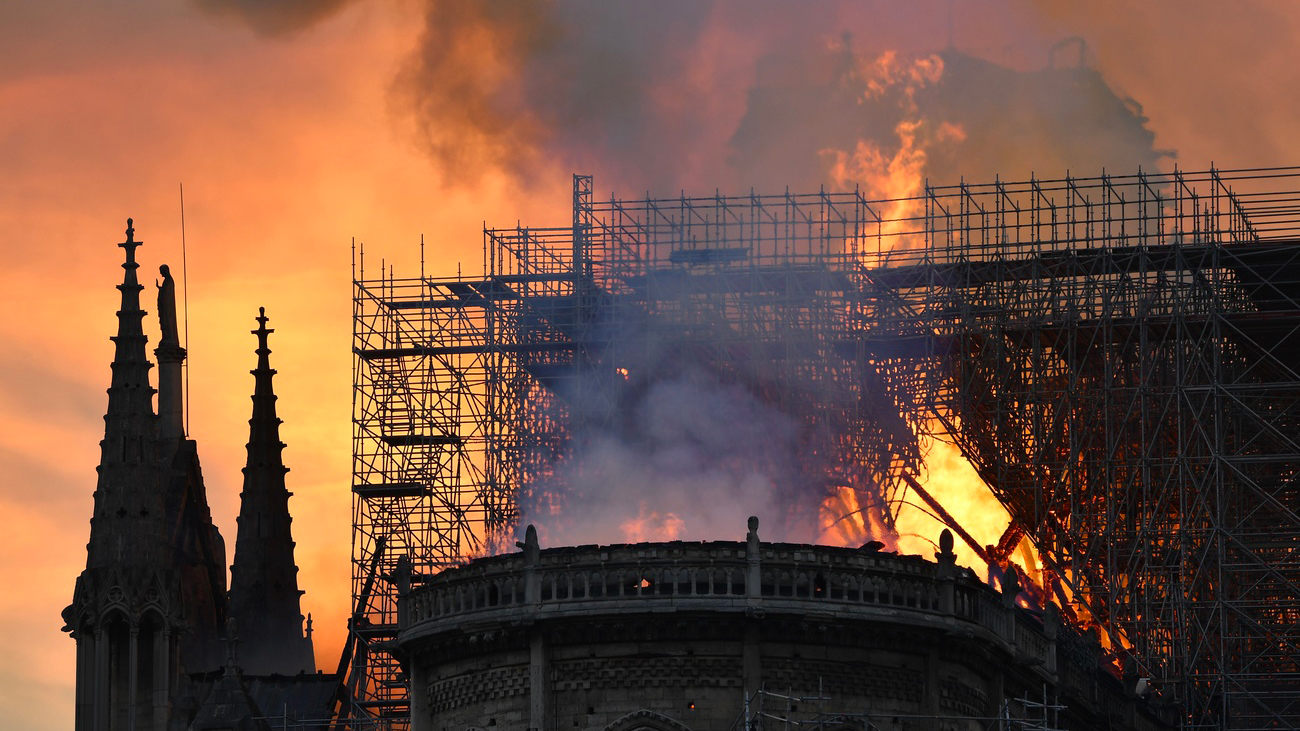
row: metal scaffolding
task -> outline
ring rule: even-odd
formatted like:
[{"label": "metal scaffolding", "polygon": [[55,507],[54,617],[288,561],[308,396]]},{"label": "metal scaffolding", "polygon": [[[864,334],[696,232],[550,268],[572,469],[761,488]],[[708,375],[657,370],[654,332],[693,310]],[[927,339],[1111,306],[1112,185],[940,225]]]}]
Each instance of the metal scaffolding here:
[{"label": "metal scaffolding", "polygon": [[620,430],[628,395],[684,363],[745,390],[798,423],[800,485],[786,486],[792,524],[816,515],[827,501],[871,515],[862,534],[891,529],[898,507],[918,490],[926,439],[955,443],[1014,519],[1000,545],[976,551],[996,562],[1027,536],[1044,559],[1043,587],[1077,624],[1095,626],[1120,660],[1183,711],[1185,728],[1260,729],[1300,725],[1300,446],[1300,169],[1134,175],[929,188],[918,198],[869,202],[858,192],[594,201],[590,177],[576,176],[571,226],[486,230],[482,276],[355,279],[354,512],[355,682],[361,706],[400,715],[407,692],[398,666],[382,649],[396,634],[394,570],[405,555],[418,576],[511,547],[522,509],[563,511],[570,497],[557,487],[583,434]]}]

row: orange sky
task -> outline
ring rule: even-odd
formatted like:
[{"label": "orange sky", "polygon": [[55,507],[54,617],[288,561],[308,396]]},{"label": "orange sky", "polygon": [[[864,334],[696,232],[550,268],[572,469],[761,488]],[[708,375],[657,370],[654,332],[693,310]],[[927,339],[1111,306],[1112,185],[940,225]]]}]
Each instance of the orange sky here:
[{"label": "orange sky", "polygon": [[[109,373],[125,217],[135,217],[142,277],[163,262],[180,269],[179,182],[186,186],[192,436],[198,440],[214,517],[232,549],[247,426],[257,306],[268,308],[283,428],[305,609],[316,617],[318,664],[329,670],[337,662],[349,592],[350,241],[368,241],[368,265],[384,256],[407,275],[417,270],[419,234],[427,234],[430,270],[478,269],[482,223],[560,223],[567,219],[568,176],[579,163],[597,173],[597,192],[641,182],[622,164],[600,161],[607,149],[548,148],[545,136],[530,141],[541,150],[531,183],[521,183],[492,164],[487,148],[467,146],[457,169],[441,169],[429,153],[431,128],[415,124],[409,92],[396,85],[421,34],[427,0],[354,0],[323,20],[287,34],[264,36],[237,19],[216,17],[183,0],[126,0],[107,6],[63,0],[0,3],[0,226],[6,264],[0,271],[6,314],[0,328],[0,571],[0,626],[6,634],[0,688],[5,727],[45,730],[72,726],[73,643],[58,630],[84,555]],[[956,2],[954,37],[958,47],[1019,67],[1040,67],[1046,40],[1084,33],[1107,79],[1144,104],[1160,148],[1176,148],[1183,167],[1293,164],[1300,161],[1300,69],[1290,56],[1300,21],[1300,6],[1279,3],[1151,2],[1121,14],[1119,0],[1087,4],[1087,18],[1071,2]],[[646,87],[663,120],[683,119],[698,98],[709,98],[700,140],[724,143],[740,112],[756,56],[783,36],[742,31],[706,14],[680,84],[660,77]],[[941,48],[947,39],[946,2],[872,25],[870,2],[842,12],[828,2],[826,30],[852,29],[861,46],[883,49],[897,36],[913,47]],[[685,149],[679,174],[660,179],[709,191],[723,153]],[[499,47],[501,74],[520,60]]]}]

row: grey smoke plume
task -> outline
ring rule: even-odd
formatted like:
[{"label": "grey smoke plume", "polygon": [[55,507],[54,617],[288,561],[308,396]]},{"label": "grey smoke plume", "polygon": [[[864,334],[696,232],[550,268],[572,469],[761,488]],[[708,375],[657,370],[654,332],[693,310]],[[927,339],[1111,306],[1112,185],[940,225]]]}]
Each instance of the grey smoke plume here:
[{"label": "grey smoke plume", "polygon": [[[921,181],[1064,173],[1066,167],[1095,174],[1101,166],[1154,166],[1160,159],[1138,107],[1109,89],[1096,71],[1078,64],[1037,70],[1015,70],[951,49],[934,51],[935,36],[918,32],[946,3],[911,5],[826,2],[814,12],[793,3],[711,0],[699,2],[621,3],[586,1],[463,3],[430,0],[423,39],[395,88],[418,125],[420,139],[450,182],[472,179],[476,171],[500,169],[526,181],[553,185],[557,170],[594,172],[601,185],[629,191],[729,190],[865,186],[867,195],[919,194]],[[819,510],[839,485],[853,485],[870,520],[868,537],[883,540],[878,475],[844,474],[854,466],[807,463],[807,454],[829,455],[834,438],[813,434],[798,407],[744,386],[746,374],[721,376],[727,366],[689,360],[668,365],[656,361],[632,368],[639,385],[609,411],[580,404],[574,414],[546,416],[568,421],[565,447],[541,462],[536,483],[521,486],[520,508],[551,543],[714,537],[737,533],[747,514],[763,515],[770,539],[816,540]],[[877,179],[903,168],[905,191]]]},{"label": "grey smoke plume", "polygon": [[[823,514],[846,517],[827,534],[833,542],[857,545],[875,539],[892,546],[895,537],[884,515],[888,468],[914,455],[915,438],[885,395],[871,385],[858,383],[866,375],[818,352],[806,322],[773,320],[748,337],[738,337],[734,326],[718,319],[714,306],[728,294],[707,276],[693,283],[677,278],[692,293],[663,311],[640,314],[620,306],[598,312],[583,357],[571,363],[528,366],[537,386],[519,405],[521,468],[514,476],[522,522],[536,524],[544,540],[554,543],[622,542],[639,540],[706,539],[737,534],[749,515],[762,516],[767,539],[816,543],[823,537]],[[889,444],[893,458],[871,450]],[[857,423],[867,413],[871,424]]]},{"label": "grey smoke plume", "polygon": [[[639,167],[647,180],[669,180],[677,161],[666,158],[655,164],[656,151],[677,150],[698,126],[703,109],[688,103],[677,105],[670,100],[689,82],[691,52],[697,48],[714,3],[677,0],[652,3],[514,0],[481,3],[434,0],[427,4],[425,35],[398,83],[399,96],[415,115],[423,143],[443,170],[471,175],[485,167],[500,167],[528,179],[556,161],[573,166]],[[689,92],[681,101],[697,101]]]},{"label": "grey smoke plume", "polygon": [[813,542],[817,502],[793,488],[803,483],[798,456],[799,426],[792,418],[755,397],[737,384],[724,382],[703,370],[692,368],[682,374],[650,382],[632,399],[616,406],[622,413],[617,424],[593,425],[574,424],[571,452],[558,462],[552,479],[542,484],[521,506],[526,520],[537,525],[544,541],[554,544],[630,542],[648,540],[702,540],[742,534],[747,515],[770,515],[769,537]]},{"label": "grey smoke plume", "polygon": [[[1154,167],[1160,160],[1138,105],[1110,90],[1097,72],[1077,63],[1074,46],[1048,54],[1057,39],[1038,38],[1023,19],[1043,12],[1011,0],[981,5],[978,13],[1018,33],[1023,57],[1039,59],[1019,71],[944,46],[945,17],[953,5],[944,2],[866,3],[841,0],[808,5],[766,0],[709,0],[633,3],[566,0],[466,3],[428,0],[424,36],[395,87],[400,104],[416,121],[420,140],[451,182],[485,169],[503,169],[526,181],[551,181],[556,170],[593,172],[608,185],[629,192],[725,189],[729,191],[803,189],[836,184],[835,151],[851,156],[863,139],[887,161],[899,152],[898,121],[909,120],[928,149],[924,175],[938,182],[1029,175],[1094,174],[1104,167]],[[880,59],[890,55],[901,61],[938,58],[940,75],[921,84],[873,75]],[[958,3],[958,16],[975,13]]]},{"label": "grey smoke plume", "polygon": [[[487,170],[503,170],[520,180],[552,185],[557,170],[590,172],[614,188],[636,195],[645,190],[671,195],[679,189],[743,191],[845,186],[843,161],[868,143],[870,162],[893,160],[907,144],[925,144],[924,176],[934,182],[1044,176],[1157,166],[1162,161],[1137,103],[1112,90],[1088,64],[1087,42],[1048,37],[1043,30],[1062,12],[1053,3],[1006,0],[978,4],[917,0],[907,3],[826,0],[813,6],[781,0],[658,0],[652,3],[599,0],[421,0],[425,28],[393,86],[394,99],[449,185],[473,179]],[[305,29],[348,5],[351,0],[191,0],[205,11],[243,23],[261,35],[284,36]],[[873,76],[882,57],[908,60],[939,58],[941,75],[922,84]],[[1015,69],[960,50],[965,38],[1002,47],[992,55],[1016,57]],[[900,139],[897,127],[902,119],[912,123],[913,140]]]},{"label": "grey smoke plume", "polygon": [[[956,50],[903,54],[887,51],[873,54],[856,51],[846,38],[842,45],[813,50],[797,58],[779,56],[766,58],[746,112],[731,140],[733,167],[745,177],[763,180],[783,176],[799,189],[863,186],[868,198],[919,194],[925,181],[941,185],[968,182],[1062,177],[1069,172],[1092,176],[1104,170],[1156,169],[1170,152],[1156,150],[1140,104],[1113,91],[1098,72],[1079,60],[1030,71],[1017,71]],[[907,167],[915,167],[915,181],[909,190],[880,190],[873,180]]]},{"label": "grey smoke plume", "polygon": [[192,0],[196,6],[208,13],[244,24],[260,35],[267,36],[284,36],[303,30],[333,14],[351,2],[351,0]]}]

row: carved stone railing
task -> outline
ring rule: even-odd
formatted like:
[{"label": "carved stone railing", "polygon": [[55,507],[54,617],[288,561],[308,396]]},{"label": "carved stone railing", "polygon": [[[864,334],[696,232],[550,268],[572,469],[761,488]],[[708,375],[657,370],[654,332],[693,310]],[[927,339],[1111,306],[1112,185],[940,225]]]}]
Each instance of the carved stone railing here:
[{"label": "carved stone railing", "polygon": [[919,557],[867,550],[790,544],[752,542],[678,542],[538,549],[535,544],[525,545],[523,552],[475,560],[464,567],[443,571],[400,597],[401,632],[408,637],[431,635],[463,624],[603,613],[689,609],[770,613],[829,614],[865,619],[910,616],[910,621],[943,624],[948,630],[986,634],[1029,662],[1055,668],[1055,648],[1038,621],[1013,606],[1012,599],[983,584],[967,570],[956,566],[950,542],[933,563]]}]

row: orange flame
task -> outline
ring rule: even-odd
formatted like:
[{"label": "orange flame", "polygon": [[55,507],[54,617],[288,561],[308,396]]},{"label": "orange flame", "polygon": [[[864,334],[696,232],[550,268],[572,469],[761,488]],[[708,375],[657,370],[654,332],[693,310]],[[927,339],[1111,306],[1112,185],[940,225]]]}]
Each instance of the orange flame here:
[{"label": "orange flame", "polygon": [[[868,200],[878,201],[876,212],[880,220],[881,254],[923,246],[925,171],[929,150],[935,146],[964,142],[967,132],[959,125],[945,121],[934,123],[923,120],[916,102],[917,91],[942,80],[944,63],[937,54],[909,60],[892,50],[875,57],[858,59],[854,72],[862,83],[864,101],[897,97],[901,118],[893,128],[893,140],[858,139],[852,151],[831,148],[822,151],[832,183],[840,190],[857,190]],[[926,446],[925,473],[917,477],[923,486],[981,546],[997,545],[1011,517],[962,454],[952,445],[932,438]],[[822,503],[822,542],[850,545],[885,533],[883,525],[871,525],[873,510],[863,510],[853,489],[841,488]],[[906,499],[894,507],[897,550],[925,555],[945,525],[925,508]],[[1042,587],[1044,578],[1036,552],[1028,540],[1021,539],[1006,563],[1015,563],[1033,586]],[[987,568],[973,550],[958,548],[959,561],[983,574]]]},{"label": "orange flame", "polygon": [[685,527],[685,522],[676,514],[669,512],[662,513],[647,508],[646,503],[640,503],[637,517],[621,522],[620,528],[627,542],[632,543],[651,541],[668,541],[677,540]]},{"label": "orange flame", "polygon": [[892,535],[882,520],[883,512],[879,506],[862,506],[857,491],[848,486],[840,486],[829,496],[824,499],[820,509],[818,543],[824,545],[849,546],[857,547],[871,540],[878,540],[892,544]]},{"label": "orange flame", "polygon": [[922,244],[920,220],[924,213],[924,203],[921,197],[924,190],[928,146],[935,143],[953,143],[963,141],[966,136],[962,126],[944,121],[930,133],[915,103],[916,91],[941,80],[944,68],[942,59],[935,54],[906,62],[894,51],[886,51],[874,59],[859,60],[856,72],[865,84],[864,101],[879,98],[897,92],[903,118],[893,128],[894,138],[887,146],[869,139],[858,139],[852,151],[829,148],[820,151],[834,186],[841,190],[858,189],[867,200],[879,201],[880,237],[886,250],[914,248]]}]

